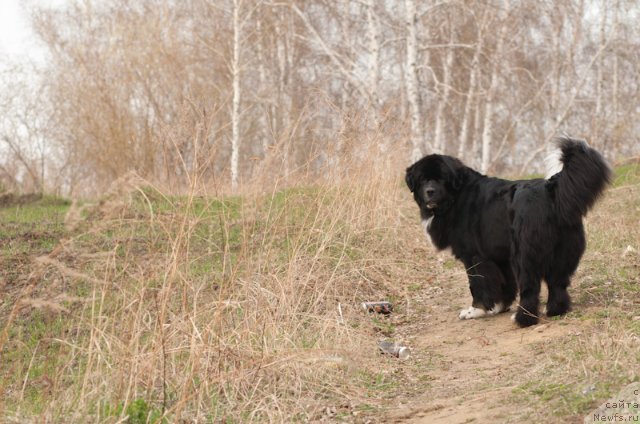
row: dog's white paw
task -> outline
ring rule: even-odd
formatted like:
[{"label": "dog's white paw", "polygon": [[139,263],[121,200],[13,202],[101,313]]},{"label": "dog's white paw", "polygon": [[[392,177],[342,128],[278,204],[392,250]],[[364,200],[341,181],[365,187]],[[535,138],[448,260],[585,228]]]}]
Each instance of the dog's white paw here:
[{"label": "dog's white paw", "polygon": [[516,322],[516,313],[513,313],[510,318],[512,322]]},{"label": "dog's white paw", "polygon": [[470,306],[469,308],[461,310],[461,311],[459,315],[459,319],[465,320],[479,318],[485,316],[487,312],[483,309],[477,308]]},{"label": "dog's white paw", "polygon": [[491,316],[496,315],[506,310],[503,303],[496,303],[493,308],[488,311],[487,310],[487,314]]}]

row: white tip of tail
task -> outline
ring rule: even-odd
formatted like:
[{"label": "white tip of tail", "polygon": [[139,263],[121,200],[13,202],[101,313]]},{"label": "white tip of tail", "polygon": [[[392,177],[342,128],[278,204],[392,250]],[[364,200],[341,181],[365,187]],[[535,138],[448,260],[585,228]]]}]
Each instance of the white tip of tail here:
[{"label": "white tip of tail", "polygon": [[561,160],[562,154],[561,150],[554,144],[550,144],[550,148],[544,160],[545,168],[545,178],[548,179],[554,175],[560,172],[563,168],[563,164]]}]

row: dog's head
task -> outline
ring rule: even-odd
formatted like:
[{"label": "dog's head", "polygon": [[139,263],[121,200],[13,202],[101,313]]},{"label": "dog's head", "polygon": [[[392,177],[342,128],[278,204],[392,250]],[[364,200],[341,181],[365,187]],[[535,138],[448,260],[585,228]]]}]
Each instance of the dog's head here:
[{"label": "dog's head", "polygon": [[457,193],[464,183],[466,167],[458,159],[448,156],[432,154],[421,159],[406,169],[405,181],[421,211],[422,218],[428,218],[439,212],[447,209],[452,203]]}]

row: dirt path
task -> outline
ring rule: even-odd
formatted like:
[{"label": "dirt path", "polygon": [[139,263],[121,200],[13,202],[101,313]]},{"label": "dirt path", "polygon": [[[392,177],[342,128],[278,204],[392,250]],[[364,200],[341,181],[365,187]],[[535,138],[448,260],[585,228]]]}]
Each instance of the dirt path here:
[{"label": "dirt path", "polygon": [[[428,246],[411,212],[414,205],[408,200],[405,227],[412,233],[402,234],[403,246],[413,262],[407,273],[390,276],[393,282],[404,282],[406,291],[398,295],[408,303],[400,306],[394,339],[412,348],[412,356],[402,364],[397,364],[391,379],[399,375],[400,393],[385,405],[387,413],[380,422],[416,423],[513,423],[534,422],[557,423],[582,423],[587,414],[608,399],[613,399],[622,388],[639,379],[638,356],[640,345],[640,264],[638,222],[640,207],[636,174],[621,177],[624,185],[611,189],[605,198],[585,219],[588,247],[569,289],[573,302],[573,311],[566,316],[551,320],[544,320],[536,327],[520,329],[510,321],[510,313],[476,320],[462,321],[458,319],[459,310],[468,307],[471,299],[462,265],[447,252],[436,252]],[[546,303],[546,288],[543,284],[541,307]]]},{"label": "dirt path", "polygon": [[517,419],[528,411],[520,405],[515,405],[509,400],[516,388],[533,380],[542,367],[537,357],[545,351],[545,347],[561,338],[579,335],[584,322],[577,320],[565,320],[544,321],[536,327],[520,329],[511,321],[509,312],[493,317],[471,320],[458,320],[458,311],[468,306],[470,296],[464,283],[464,275],[454,275],[454,281],[443,287],[434,286],[426,290],[423,299],[418,296],[414,304],[407,307],[405,324],[398,325],[396,335],[412,348],[413,355],[405,371],[416,384],[424,385],[424,392],[391,410],[384,422],[433,423],[448,423],[523,422]]},{"label": "dirt path", "polygon": [[433,423],[502,422],[514,415],[513,407],[504,401],[520,383],[527,382],[527,371],[536,367],[536,355],[540,350],[540,344],[553,343],[553,339],[578,332],[576,325],[563,325],[559,321],[521,330],[515,328],[507,312],[498,317],[468,321],[446,319],[432,327],[429,336],[417,336],[414,343],[414,351],[424,352],[431,357],[434,366],[429,375],[433,382],[428,393],[400,409],[391,413],[389,417],[398,422]]}]

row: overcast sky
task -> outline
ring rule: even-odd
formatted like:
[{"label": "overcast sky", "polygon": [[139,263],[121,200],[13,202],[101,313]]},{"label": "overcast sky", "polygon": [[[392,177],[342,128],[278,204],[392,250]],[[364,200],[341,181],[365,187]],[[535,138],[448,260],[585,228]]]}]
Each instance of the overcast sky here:
[{"label": "overcast sky", "polygon": [[7,56],[23,55],[25,48],[33,38],[28,25],[28,20],[25,13],[20,6],[20,0],[0,0],[0,53],[5,60]]},{"label": "overcast sky", "polygon": [[[25,1],[21,0],[0,0],[0,64],[14,59],[19,60],[32,58],[37,59],[41,57],[42,53],[38,46],[34,35],[31,29],[27,13],[24,8]],[[32,0],[28,3],[53,7],[63,5],[67,0]]]}]

